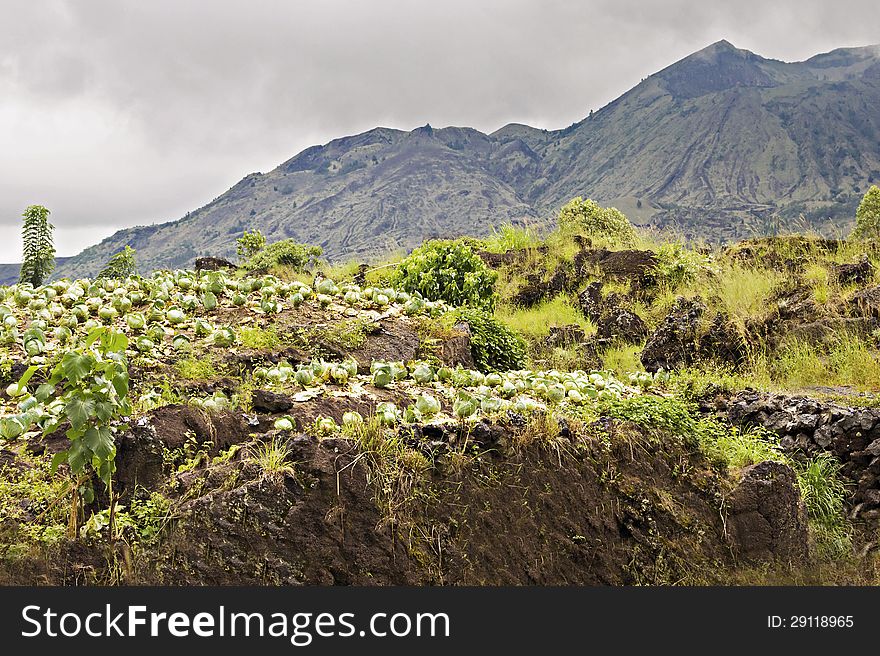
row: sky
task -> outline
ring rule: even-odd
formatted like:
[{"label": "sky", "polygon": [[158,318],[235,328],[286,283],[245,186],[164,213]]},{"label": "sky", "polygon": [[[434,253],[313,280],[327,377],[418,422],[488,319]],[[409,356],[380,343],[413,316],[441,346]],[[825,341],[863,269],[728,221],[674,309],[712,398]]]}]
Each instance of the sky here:
[{"label": "sky", "polygon": [[426,124],[470,126],[488,133],[512,121],[549,129],[563,128],[613,100],[643,78],[721,38],[770,58],[795,62],[838,47],[866,45],[880,41],[880,15],[870,1],[756,0],[445,0],[441,2],[403,0],[0,0],[0,262],[18,262],[22,210],[32,203],[50,207],[58,255],[72,255],[123,227],[174,220],[214,199],[251,171],[269,171],[306,147],[379,126],[410,129]]}]

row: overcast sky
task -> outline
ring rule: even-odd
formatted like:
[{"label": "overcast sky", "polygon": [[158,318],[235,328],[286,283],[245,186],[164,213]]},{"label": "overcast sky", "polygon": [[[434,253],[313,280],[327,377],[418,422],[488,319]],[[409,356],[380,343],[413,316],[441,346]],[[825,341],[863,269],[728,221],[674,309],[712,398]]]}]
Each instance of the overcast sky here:
[{"label": "overcast sky", "polygon": [[771,58],[794,61],[838,47],[880,42],[880,16],[873,1],[707,0],[445,0],[438,2],[387,0],[0,0],[0,262],[19,259],[20,212],[30,203],[51,208],[59,255],[71,255],[122,227],[176,219],[216,197],[249,172],[270,170],[305,147],[380,126],[410,129],[422,125],[467,125],[489,132],[513,121],[550,129],[565,127],[604,105],[652,73],[720,38]]}]

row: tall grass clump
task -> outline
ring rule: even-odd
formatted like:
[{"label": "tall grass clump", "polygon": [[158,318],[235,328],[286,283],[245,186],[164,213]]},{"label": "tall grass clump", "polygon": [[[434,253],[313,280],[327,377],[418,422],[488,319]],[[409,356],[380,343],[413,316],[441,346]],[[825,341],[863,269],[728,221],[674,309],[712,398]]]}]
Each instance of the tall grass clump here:
[{"label": "tall grass clump", "polygon": [[543,337],[548,335],[552,326],[578,325],[588,334],[595,332],[595,327],[574,305],[569,297],[562,294],[530,308],[524,308],[508,305],[498,307],[495,313],[496,318],[512,329],[527,337]]},{"label": "tall grass clump", "polygon": [[780,275],[771,269],[744,266],[736,263],[721,270],[709,289],[718,299],[723,310],[730,316],[741,321],[759,314],[764,311],[773,290],[781,280]]},{"label": "tall grass clump", "polygon": [[496,253],[504,253],[511,250],[521,250],[533,247],[539,243],[539,239],[533,230],[527,227],[521,227],[515,226],[509,223],[506,223],[497,228],[493,228],[492,234],[488,237],[482,240],[482,246],[487,252]]},{"label": "tall grass clump", "polygon": [[841,464],[831,454],[823,453],[814,457],[805,464],[798,467],[798,482],[801,494],[807,509],[816,555],[821,559],[839,558],[852,552],[852,539],[851,528],[845,514],[845,503],[847,489],[840,475]]}]

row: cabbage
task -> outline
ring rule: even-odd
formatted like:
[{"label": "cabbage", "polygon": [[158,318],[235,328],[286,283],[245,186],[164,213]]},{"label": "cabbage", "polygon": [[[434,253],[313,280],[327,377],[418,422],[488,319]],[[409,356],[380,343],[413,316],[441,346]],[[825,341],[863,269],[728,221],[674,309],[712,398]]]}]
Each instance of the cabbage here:
[{"label": "cabbage", "polygon": [[138,312],[126,314],[125,320],[128,327],[133,331],[142,331],[146,324],[146,321],[143,314]]},{"label": "cabbage", "polygon": [[332,301],[332,297],[328,295],[319,293],[316,297],[322,307],[328,307]]},{"label": "cabbage", "polygon": [[301,368],[296,371],[295,375],[295,379],[298,384],[304,387],[311,385],[313,381],[314,377],[313,373],[309,369],[305,368]]},{"label": "cabbage", "polygon": [[413,379],[420,384],[426,384],[432,382],[434,379],[434,373],[430,366],[424,363],[422,363],[415,368],[412,374]]},{"label": "cabbage", "polygon": [[349,372],[347,368],[340,365],[331,368],[330,372],[330,376],[335,383],[342,384],[346,383],[349,377]]},{"label": "cabbage", "polygon": [[26,386],[21,386],[17,383],[13,383],[8,385],[6,389],[6,394],[12,398],[24,395],[27,391]]},{"label": "cabbage", "polygon": [[183,334],[178,334],[173,337],[172,341],[172,345],[175,350],[182,351],[188,350],[191,346],[189,337]]},{"label": "cabbage", "polygon": [[194,330],[196,336],[205,337],[209,335],[214,331],[213,327],[206,321],[202,319],[195,319]]},{"label": "cabbage", "polygon": [[316,287],[316,291],[320,294],[327,295],[331,295],[336,294],[338,290],[333,280],[329,279],[323,279],[318,283]]},{"label": "cabbage", "polygon": [[501,376],[496,373],[489,373],[485,378],[485,384],[491,387],[496,387],[501,385],[503,381]]},{"label": "cabbage", "polygon": [[456,417],[463,419],[471,416],[477,412],[477,404],[475,400],[470,398],[460,398],[455,401],[453,408],[453,411]]},{"label": "cabbage", "polygon": [[332,434],[339,428],[333,418],[329,417],[321,417],[316,421],[315,426],[316,431],[320,434]]},{"label": "cabbage", "polygon": [[183,311],[177,308],[167,310],[166,317],[168,322],[174,325],[179,324],[184,322],[186,317]]},{"label": "cabbage", "polygon": [[482,400],[480,406],[482,411],[486,413],[495,413],[500,411],[504,406],[502,399],[495,397],[487,397]]},{"label": "cabbage", "polygon": [[22,434],[25,430],[23,423],[18,417],[12,416],[0,418],[0,437],[7,439],[13,439]]},{"label": "cabbage", "polygon": [[423,394],[418,396],[415,404],[416,410],[423,415],[429,417],[441,412],[441,404],[436,398],[428,394]]},{"label": "cabbage", "polygon": [[217,298],[214,292],[208,291],[203,295],[202,299],[202,303],[206,310],[210,311],[214,310],[217,306],[218,302]]},{"label": "cabbage", "polygon": [[392,425],[397,422],[399,411],[394,403],[388,402],[381,402],[376,407],[376,416],[383,425]]},{"label": "cabbage", "polygon": [[106,323],[109,323],[118,316],[118,311],[112,307],[102,307],[98,313],[100,319]]},{"label": "cabbage", "polygon": [[547,398],[552,402],[557,403],[563,400],[566,395],[566,391],[564,386],[558,383],[557,383],[550,386],[547,391]]},{"label": "cabbage", "polygon": [[391,367],[386,364],[380,368],[375,369],[373,373],[373,384],[378,387],[386,387],[391,384],[394,378],[391,371]]},{"label": "cabbage", "polygon": [[215,346],[226,347],[233,345],[235,342],[236,337],[234,331],[229,328],[221,328],[214,331],[214,332],[211,336],[211,341]]},{"label": "cabbage", "polygon": [[276,420],[274,423],[274,429],[281,431],[290,431],[294,429],[293,423],[290,417],[285,416]]},{"label": "cabbage", "polygon": [[299,307],[304,301],[304,297],[301,293],[297,292],[292,295],[290,300],[294,308]]},{"label": "cabbage", "polygon": [[150,338],[143,336],[137,340],[135,344],[135,348],[139,351],[146,353],[148,353],[154,350],[156,346],[154,342]]},{"label": "cabbage", "polygon": [[347,426],[360,425],[364,423],[364,420],[361,414],[355,411],[349,411],[344,413],[342,419],[343,425]]},{"label": "cabbage", "polygon": [[358,365],[357,361],[352,358],[348,358],[342,362],[341,366],[347,370],[350,377],[356,376],[358,372]]}]

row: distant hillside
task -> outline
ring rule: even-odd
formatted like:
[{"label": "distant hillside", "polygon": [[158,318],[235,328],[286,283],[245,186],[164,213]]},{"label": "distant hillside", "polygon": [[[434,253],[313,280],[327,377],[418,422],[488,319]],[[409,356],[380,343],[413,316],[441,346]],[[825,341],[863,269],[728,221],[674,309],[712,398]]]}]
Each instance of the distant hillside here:
[{"label": "distant hillside", "polygon": [[656,73],[610,104],[564,130],[548,131],[512,123],[489,135],[469,128],[420,128],[410,132],[381,128],[307,149],[269,173],[252,173],[212,202],[175,222],[121,231],[60,265],[57,275],[92,275],[126,243],[137,249],[142,270],[189,265],[197,255],[232,256],[235,238],[245,229],[259,228],[272,240],[289,237],[323,246],[329,258],[368,257],[390,250],[410,248],[429,237],[487,233],[500,222],[543,222],[571,196],[583,195],[618,206],[639,223],[676,227],[683,235],[720,242],[770,230],[802,219],[822,229],[845,229],[859,198],[870,183],[880,181],[880,46],[841,49],[794,64],[770,60],[720,41]]},{"label": "distant hillside", "polygon": [[[21,263],[14,263],[12,264],[0,264],[0,285],[11,285],[18,282]],[[71,257],[60,257],[56,259],[56,267],[62,267]]]}]

